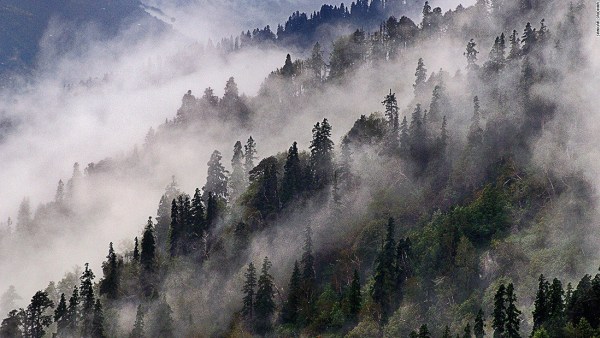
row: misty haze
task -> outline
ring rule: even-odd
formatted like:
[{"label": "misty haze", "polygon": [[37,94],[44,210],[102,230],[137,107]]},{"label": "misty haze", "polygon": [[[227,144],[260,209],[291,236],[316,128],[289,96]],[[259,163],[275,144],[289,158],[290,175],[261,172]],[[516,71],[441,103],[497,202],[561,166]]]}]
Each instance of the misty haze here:
[{"label": "misty haze", "polygon": [[325,0],[0,0],[0,337],[398,337],[435,338],[600,337],[600,101],[600,37],[596,36],[597,10],[595,2],[546,0],[356,0],[347,4]]}]

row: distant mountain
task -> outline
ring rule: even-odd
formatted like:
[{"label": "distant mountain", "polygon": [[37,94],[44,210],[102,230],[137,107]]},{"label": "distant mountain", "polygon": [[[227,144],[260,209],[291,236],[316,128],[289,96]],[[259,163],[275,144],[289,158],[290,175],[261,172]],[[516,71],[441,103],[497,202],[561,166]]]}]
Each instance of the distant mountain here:
[{"label": "distant mountain", "polygon": [[[100,37],[110,38],[114,36],[124,28],[135,22],[141,22],[140,32],[154,32],[165,29],[169,26],[148,13],[140,1],[132,0],[0,0],[0,76],[5,79],[16,73],[20,74],[29,72],[35,65],[40,47],[39,43],[51,20],[55,19],[68,23],[69,31],[65,32],[66,37],[74,35],[82,25],[93,24],[99,31]],[[61,39],[61,43],[68,44],[71,39]],[[70,46],[58,46],[62,48]]]}]

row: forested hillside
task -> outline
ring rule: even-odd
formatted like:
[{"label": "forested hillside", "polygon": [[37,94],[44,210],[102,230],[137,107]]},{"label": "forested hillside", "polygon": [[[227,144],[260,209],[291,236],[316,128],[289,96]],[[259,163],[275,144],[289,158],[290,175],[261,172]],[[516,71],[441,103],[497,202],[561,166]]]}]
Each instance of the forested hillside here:
[{"label": "forested hillside", "polygon": [[[583,83],[596,84],[594,55],[589,55],[590,4],[524,0],[480,0],[473,6],[444,9],[422,2],[420,22],[403,15],[414,3],[360,0],[349,6],[325,6],[311,15],[295,13],[273,33],[268,26],[218,43],[219,52],[238,53],[246,46],[300,49],[305,57],[288,56],[265,78],[257,95],[243,95],[232,76],[219,97],[213,87],[185,89],[179,110],[171,112],[163,124],[150,128],[141,146],[128,153],[84,165],[74,164],[72,177],[58,183],[55,198],[33,210],[25,197],[14,222],[9,217],[0,234],[0,256],[3,261],[52,247],[56,236],[93,243],[92,227],[104,213],[133,211],[145,198],[137,189],[144,184],[168,184],[139,224],[138,236],[106,243],[107,253],[99,272],[82,256],[81,266],[23,301],[18,294],[19,285],[11,286],[0,299],[3,316],[0,337],[462,337],[600,337],[600,286],[595,169],[593,95]],[[319,26],[340,23],[353,29],[337,34],[332,45],[322,46]],[[173,168],[194,173],[196,188],[186,191],[176,177],[164,173]],[[105,199],[107,187],[129,184],[132,189],[114,201]],[[211,149],[209,163],[198,165],[199,151],[225,143],[227,148]],[[448,65],[449,69],[433,69],[431,65]],[[37,269],[44,270],[43,256]]]}]

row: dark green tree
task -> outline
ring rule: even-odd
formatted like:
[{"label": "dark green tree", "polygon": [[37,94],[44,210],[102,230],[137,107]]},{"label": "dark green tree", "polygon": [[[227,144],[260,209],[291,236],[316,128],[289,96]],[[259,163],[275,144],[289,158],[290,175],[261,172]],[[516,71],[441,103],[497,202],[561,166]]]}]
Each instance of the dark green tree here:
[{"label": "dark green tree", "polygon": [[518,310],[516,306],[517,299],[514,293],[514,287],[511,282],[506,289],[506,304],[507,302],[506,311],[505,333],[505,337],[510,338],[520,338],[519,331],[521,318],[520,320],[521,311]]},{"label": "dark green tree", "polygon": [[273,277],[269,274],[269,270],[271,267],[271,263],[266,256],[262,265],[260,277],[258,278],[256,296],[254,309],[255,307],[254,327],[256,332],[263,335],[267,332],[271,330],[271,318],[275,310],[274,293],[274,286]]},{"label": "dark green tree", "polygon": [[478,69],[478,65],[476,64],[478,51],[476,49],[476,44],[473,39],[470,39],[470,40],[467,44],[465,55],[467,59],[467,69],[470,70],[476,70]]},{"label": "dark green tree", "polygon": [[302,169],[298,152],[297,143],[293,142],[292,146],[289,148],[287,158],[284,167],[284,171],[281,190],[281,202],[284,206],[288,204],[292,201],[299,195],[303,188]]},{"label": "dark green tree", "polygon": [[23,333],[21,329],[22,325],[23,327],[24,313],[23,308],[21,311],[11,310],[8,314],[7,318],[3,319],[3,320],[0,326],[0,337],[13,338],[23,338]]},{"label": "dark green tree", "polygon": [[106,336],[104,330],[104,316],[102,306],[100,300],[96,299],[94,307],[92,322],[91,333],[91,338],[105,338]]},{"label": "dark green tree", "polygon": [[471,124],[469,128],[468,136],[467,137],[469,147],[476,147],[481,145],[483,141],[483,130],[480,124],[480,108],[478,95],[473,98],[474,113],[471,119]]},{"label": "dark green tree", "polygon": [[413,86],[415,91],[415,95],[419,94],[422,90],[423,86],[424,87],[427,76],[427,69],[426,69],[422,58],[419,58],[418,63],[415,74],[416,80],[415,79],[415,84]]},{"label": "dark green tree", "polygon": [[299,266],[298,261],[296,261],[290,279],[288,289],[288,293],[286,301],[283,306],[282,313],[282,322],[285,323],[294,324],[297,322],[299,309],[300,309],[300,303],[302,299],[301,278],[301,274]]},{"label": "dark green tree", "polygon": [[71,297],[70,297],[66,315],[67,325],[67,333],[71,334],[76,335],[79,327],[80,311],[79,306],[80,303],[79,290],[77,286],[74,287]]},{"label": "dark green tree", "polygon": [[522,54],[526,55],[531,52],[535,45],[536,45],[537,39],[537,34],[535,29],[531,27],[531,23],[527,22],[523,35],[521,39],[523,46],[521,50]]},{"label": "dark green tree", "polygon": [[362,300],[360,279],[359,272],[355,268],[352,281],[347,292],[347,308],[346,313],[347,317],[353,321],[358,321],[358,315],[361,309],[362,304]]},{"label": "dark green tree", "polygon": [[521,54],[520,39],[517,35],[517,31],[513,29],[513,31],[509,38],[510,45],[510,49],[507,58],[509,60],[514,60],[518,58]]},{"label": "dark green tree", "polygon": [[143,234],[141,245],[141,250],[140,261],[141,265],[140,284],[141,284],[144,296],[149,297],[153,296],[155,292],[156,264],[157,264],[156,257],[156,240],[154,234],[154,227],[151,216],[149,218]]},{"label": "dark green tree", "polygon": [[467,323],[464,329],[463,338],[472,338],[472,332],[470,323]]},{"label": "dark green tree", "polygon": [[317,122],[312,130],[313,136],[310,146],[311,155],[310,160],[310,164],[312,176],[312,185],[315,190],[319,190],[325,187],[331,182],[333,173],[333,142],[331,139],[331,126],[325,117],[321,123]]},{"label": "dark green tree", "polygon": [[387,117],[390,130],[396,135],[398,134],[399,126],[398,106],[396,97],[394,92],[393,94],[390,88],[389,94],[387,94],[382,102],[385,108],[385,116]]},{"label": "dark green tree", "polygon": [[396,244],[394,238],[395,231],[394,218],[389,218],[386,230],[386,235],[381,249],[375,261],[374,276],[374,282],[371,291],[371,295],[375,303],[379,305],[381,312],[381,320],[384,324],[393,310],[395,305],[396,270],[395,266],[396,256]]},{"label": "dark green tree", "polygon": [[167,338],[174,338],[174,323],[172,315],[173,312],[171,308],[164,297],[163,297],[158,304],[155,315],[154,326],[154,334],[156,337]]},{"label": "dark green tree", "polygon": [[81,311],[82,335],[86,336],[90,336],[92,334],[94,314],[95,298],[93,287],[93,280],[95,276],[93,272],[89,267],[89,263],[85,263],[85,268],[80,278],[80,283]]},{"label": "dark green tree", "polygon": [[102,267],[104,278],[100,281],[100,285],[99,290],[100,295],[106,295],[107,299],[113,300],[117,299],[119,292],[119,264],[117,256],[113,248],[113,244],[114,243],[110,242],[109,247],[109,251],[107,257],[107,261],[103,262]]},{"label": "dark green tree", "polygon": [[545,278],[543,274],[541,274],[538,281],[538,288],[535,299],[534,303],[533,318],[533,332],[540,328],[548,320],[549,314],[549,288],[550,284]]},{"label": "dark green tree", "polygon": [[138,241],[138,237],[136,236],[134,239],[134,244],[133,257],[133,261],[135,262],[139,262],[140,256],[139,245]]},{"label": "dark green tree", "polygon": [[484,314],[482,309],[480,309],[477,314],[476,316],[474,325],[473,329],[475,338],[483,338],[485,335],[485,326],[486,328]]},{"label": "dark green tree", "polygon": [[410,142],[409,129],[407,119],[405,115],[400,125],[400,155],[405,158],[409,155],[410,151]]},{"label": "dark green tree", "polygon": [[242,290],[244,294],[243,300],[242,315],[247,321],[251,322],[254,320],[255,306],[255,290],[257,283],[256,270],[252,262],[248,266],[246,273],[244,275],[246,279]]},{"label": "dark green tree", "polygon": [[303,323],[308,323],[313,319],[316,293],[316,284],[315,261],[313,253],[312,233],[312,229],[310,225],[305,226],[304,236],[303,251],[301,259],[302,273],[302,296],[300,316]]},{"label": "dark green tree", "polygon": [[244,169],[247,176],[254,167],[255,166],[254,162],[257,158],[257,154],[256,143],[252,137],[253,136],[250,136],[247,141],[244,147]]},{"label": "dark green tree", "polygon": [[506,304],[505,306],[506,298],[506,288],[504,284],[501,284],[498,289],[494,297],[494,306],[492,327],[494,330],[494,338],[503,338],[505,333],[505,326],[507,321]]},{"label": "dark green tree", "polygon": [[322,82],[324,76],[325,64],[322,51],[319,42],[316,42],[312,49],[311,56],[307,62],[308,67],[311,69],[313,77],[314,82],[318,83]]},{"label": "dark green tree", "polygon": [[448,325],[446,325],[443,332],[442,337],[443,338],[452,338],[452,334],[451,336],[450,330]]},{"label": "dark green tree", "polygon": [[426,324],[424,324],[419,328],[418,337],[419,338],[432,338],[431,333],[430,333],[428,328]]},{"label": "dark green tree", "polygon": [[232,170],[231,175],[229,181],[231,200],[233,201],[239,197],[244,191],[246,187],[246,175],[244,171],[244,156],[241,142],[237,141],[234,146],[233,155],[231,162]]}]

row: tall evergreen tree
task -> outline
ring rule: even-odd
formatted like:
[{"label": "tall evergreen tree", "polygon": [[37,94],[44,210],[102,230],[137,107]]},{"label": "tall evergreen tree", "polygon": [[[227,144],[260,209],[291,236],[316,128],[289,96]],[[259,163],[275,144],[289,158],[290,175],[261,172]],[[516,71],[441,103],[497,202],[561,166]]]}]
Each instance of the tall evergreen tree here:
[{"label": "tall evergreen tree", "polygon": [[158,304],[155,315],[154,326],[154,333],[156,337],[167,338],[174,338],[174,323],[172,315],[173,312],[171,308],[164,297],[163,297]]},{"label": "tall evergreen tree", "polygon": [[486,327],[485,323],[484,314],[482,309],[480,309],[477,314],[475,319],[474,328],[473,326],[474,332],[473,331],[475,338],[483,338],[485,335],[485,327]]},{"label": "tall evergreen tree", "polygon": [[465,55],[467,59],[467,69],[470,70],[474,70],[478,69],[478,65],[476,64],[478,51],[475,48],[477,44],[475,43],[473,39],[470,39],[470,40],[467,44]]},{"label": "tall evergreen tree", "polygon": [[520,338],[519,330],[520,328],[520,316],[521,312],[516,307],[517,298],[514,292],[514,287],[511,282],[506,289],[506,300],[507,304],[506,309],[505,335],[508,338]]},{"label": "tall evergreen tree", "polygon": [[509,55],[508,53],[507,59],[512,60],[517,59],[521,54],[520,39],[517,35],[517,31],[513,29],[513,31],[509,38],[510,46]]},{"label": "tall evergreen tree", "polygon": [[141,304],[137,306],[137,309],[135,322],[131,333],[129,337],[132,338],[143,338],[145,337],[144,326],[144,313]]},{"label": "tall evergreen tree", "polygon": [[419,58],[418,63],[415,74],[416,80],[415,79],[415,84],[413,86],[415,91],[415,95],[416,95],[421,92],[421,91],[424,86],[427,76],[427,69],[426,69],[422,58]]},{"label": "tall evergreen tree", "polygon": [[282,310],[282,322],[285,323],[296,324],[298,317],[298,313],[300,309],[300,304],[302,299],[301,280],[301,274],[299,266],[298,261],[296,261],[290,279],[288,289],[288,293],[287,298]]},{"label": "tall evergreen tree", "polygon": [[266,256],[262,265],[260,277],[258,278],[255,302],[255,331],[259,334],[264,334],[271,330],[271,318],[275,310],[274,293],[275,292],[273,278],[268,271],[271,267],[271,263]]},{"label": "tall evergreen tree", "polygon": [[257,283],[256,270],[252,261],[248,266],[246,273],[244,275],[246,279],[242,290],[244,294],[242,311],[241,312],[245,319],[251,322],[254,320],[255,306],[255,290]]},{"label": "tall evergreen tree", "polygon": [[538,288],[536,296],[534,303],[533,318],[533,331],[539,329],[549,317],[549,301],[548,297],[549,291],[549,282],[545,279],[542,273],[539,278]]},{"label": "tall evergreen tree", "polygon": [[207,200],[209,191],[213,193],[215,197],[223,201],[227,201],[228,195],[227,185],[228,183],[227,172],[221,162],[222,157],[221,153],[216,149],[212,154],[208,164],[207,182],[203,189],[204,192],[203,199]]},{"label": "tall evergreen tree", "polygon": [[54,307],[54,303],[48,298],[48,294],[43,291],[37,291],[32,298],[30,303],[24,313],[23,326],[24,330],[23,331],[25,337],[38,338],[42,338],[45,334],[45,330],[52,322],[52,316],[48,314],[48,310]]},{"label": "tall evergreen tree", "polygon": [[91,338],[104,338],[106,337],[104,329],[104,316],[102,306],[99,299],[96,299],[94,307],[92,322],[91,333]]},{"label": "tall evergreen tree", "polygon": [[323,80],[324,76],[325,62],[323,57],[323,53],[320,46],[319,42],[316,42],[312,49],[311,56],[308,61],[308,66],[312,71],[313,79],[316,83],[320,83]]},{"label": "tall evergreen tree", "polygon": [[407,119],[405,115],[400,125],[400,154],[402,157],[406,157],[409,155],[410,151],[410,142],[409,129]]},{"label": "tall evergreen tree", "polygon": [[472,147],[476,147],[482,144],[483,140],[483,130],[480,124],[480,108],[478,96],[475,96],[473,99],[474,112],[471,121],[467,138],[468,142],[468,145]]},{"label": "tall evergreen tree", "polygon": [[79,290],[77,286],[74,287],[71,297],[70,297],[66,315],[67,323],[67,331],[69,334],[76,335],[79,325],[80,312],[79,305],[80,303]]},{"label": "tall evergreen tree", "polygon": [[297,147],[297,142],[293,142],[292,146],[289,148],[287,158],[284,167],[284,173],[282,181],[281,194],[281,202],[284,206],[290,203],[295,198],[298,196],[302,189],[302,170]]},{"label": "tall evergreen tree", "polygon": [[141,250],[140,261],[142,269],[140,276],[140,280],[143,292],[146,297],[151,297],[155,291],[155,287],[156,259],[156,240],[154,234],[154,227],[151,216],[149,218],[143,234],[141,245]]},{"label": "tall evergreen tree", "polygon": [[140,256],[139,245],[138,241],[138,237],[136,236],[134,239],[134,244],[133,257],[133,261],[135,262],[139,262]]},{"label": "tall evergreen tree", "polygon": [[244,162],[243,164],[244,155],[241,142],[237,141],[234,146],[233,155],[231,162],[232,170],[231,175],[229,179],[230,193],[232,201],[238,198],[244,191],[246,187],[246,175],[244,172]]},{"label": "tall evergreen tree", "polygon": [[521,50],[523,55],[527,55],[530,51],[531,52],[535,45],[537,40],[537,37],[536,30],[530,26],[532,25],[528,22],[527,23],[521,40],[523,44],[523,46]]},{"label": "tall evergreen tree", "polygon": [[470,323],[467,323],[464,329],[463,338],[472,338],[472,332]]},{"label": "tall evergreen tree", "polygon": [[[181,239],[183,230],[184,222],[183,216],[184,215],[180,214],[181,209],[178,204],[176,199],[173,199],[171,205],[171,222],[169,230],[169,252],[171,257],[175,257],[180,253],[181,245]],[[181,195],[178,197],[181,198]]]},{"label": "tall evergreen tree", "polygon": [[395,94],[394,92],[393,94],[390,88],[390,92],[385,97],[382,103],[385,107],[385,116],[387,117],[390,130],[396,135],[398,134],[399,126],[398,106]]},{"label": "tall evergreen tree", "polygon": [[393,310],[395,303],[394,293],[396,284],[395,266],[396,250],[396,246],[394,238],[395,231],[394,218],[389,218],[387,226],[385,239],[381,249],[375,261],[374,280],[371,291],[371,295],[376,304],[378,304],[381,310],[381,320],[384,324]]},{"label": "tall evergreen tree", "polygon": [[351,283],[347,292],[347,309],[346,314],[351,321],[355,321],[358,319],[358,315],[361,309],[362,303],[361,287],[360,282],[360,278],[358,270],[354,269],[353,278]]},{"label": "tall evergreen tree", "polygon": [[62,335],[66,333],[67,326],[68,322],[68,318],[67,314],[68,310],[65,295],[66,294],[62,293],[58,304],[54,312],[54,320],[57,324],[57,336],[61,337]]},{"label": "tall evergreen tree", "polygon": [[244,169],[247,176],[254,167],[255,165],[254,161],[257,159],[257,154],[256,143],[252,137],[253,136],[250,136],[247,141],[244,147]]},{"label": "tall evergreen tree", "polygon": [[506,298],[506,288],[504,284],[501,284],[498,289],[494,297],[494,306],[492,327],[494,330],[494,338],[503,338],[505,333],[505,326],[507,321],[506,304],[505,306]]},{"label": "tall evergreen tree", "polygon": [[302,271],[302,296],[301,319],[305,324],[311,321],[314,313],[316,285],[315,262],[313,254],[312,229],[310,225],[305,226],[304,236],[303,251],[301,259]]},{"label": "tall evergreen tree", "polygon": [[331,126],[326,118],[320,123],[317,122],[312,131],[313,137],[310,146],[311,155],[310,159],[312,178],[313,182],[312,183],[314,189],[319,190],[328,185],[331,181],[333,173],[333,142],[331,139]]},{"label": "tall evergreen tree", "polygon": [[99,289],[100,295],[105,295],[109,299],[114,300],[118,297],[119,289],[119,266],[117,256],[114,250],[112,241],[110,242],[108,255],[106,257],[107,261],[103,262],[102,267],[104,278],[100,282],[100,287]]},{"label": "tall evergreen tree", "polygon": [[93,272],[89,267],[89,263],[85,263],[85,268],[80,278],[80,286],[81,308],[82,336],[91,336],[92,334],[94,314],[95,298],[93,287],[93,280],[95,276]]},{"label": "tall evergreen tree", "polygon": [[23,337],[23,333],[21,329],[23,325],[23,312],[22,308],[21,311],[15,310],[11,310],[8,314],[7,318],[3,319],[3,320],[0,326],[0,337],[21,338]]}]

